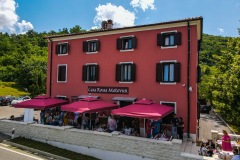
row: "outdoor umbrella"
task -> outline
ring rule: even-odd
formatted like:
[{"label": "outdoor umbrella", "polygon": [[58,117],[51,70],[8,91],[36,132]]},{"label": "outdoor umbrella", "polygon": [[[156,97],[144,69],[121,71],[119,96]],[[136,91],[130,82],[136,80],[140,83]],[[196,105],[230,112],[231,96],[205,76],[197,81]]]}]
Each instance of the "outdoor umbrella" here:
[{"label": "outdoor umbrella", "polygon": [[112,110],[111,114],[115,115],[126,116],[128,117],[143,118],[155,120],[158,120],[174,111],[174,108],[172,107],[159,104],[156,104],[149,100],[144,99],[138,101],[133,104],[117,109]]},{"label": "outdoor umbrella", "polygon": [[14,107],[17,108],[24,108],[37,109],[41,109],[41,110],[43,109],[55,107],[59,105],[67,104],[68,102],[68,101],[55,98],[49,97],[45,95],[41,95],[41,96],[34,97],[33,99],[19,103],[15,104]]},{"label": "outdoor umbrella", "polygon": [[83,113],[97,112],[107,110],[114,109],[118,107],[118,106],[119,105],[108,102],[105,102],[100,100],[96,98],[94,98],[90,96],[75,102],[61,106],[61,110],[64,111],[76,112]]}]

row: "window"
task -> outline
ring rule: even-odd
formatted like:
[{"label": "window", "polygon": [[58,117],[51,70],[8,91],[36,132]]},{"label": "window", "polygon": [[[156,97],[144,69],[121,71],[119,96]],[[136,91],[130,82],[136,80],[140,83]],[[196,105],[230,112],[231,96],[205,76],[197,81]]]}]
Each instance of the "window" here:
[{"label": "window", "polygon": [[69,47],[68,43],[59,43],[56,47],[56,53],[59,55],[64,55],[68,54]]},{"label": "window", "polygon": [[117,39],[117,49],[120,50],[132,50],[136,48],[136,41],[137,43],[136,37],[132,36],[128,36],[130,37],[122,37]]},{"label": "window", "polygon": [[160,104],[172,107],[174,108],[174,112],[175,114],[177,109],[176,108],[176,102],[170,102],[164,101],[160,101]]},{"label": "window", "polygon": [[58,77],[57,81],[60,82],[67,82],[67,65],[65,64],[62,64],[58,65]]},{"label": "window", "polygon": [[162,122],[167,124],[171,124],[171,121],[174,113],[177,114],[177,107],[176,102],[170,102],[164,101],[160,101],[160,104],[172,107],[174,108],[174,112],[173,112],[166,116],[162,118]]},{"label": "window", "polygon": [[83,51],[86,52],[96,52],[100,50],[100,41],[96,40],[91,40],[83,42]]},{"label": "window", "polygon": [[166,47],[170,47],[178,45],[181,45],[181,32],[164,32],[162,33],[157,35],[157,45],[159,46]]},{"label": "window", "polygon": [[90,81],[88,82],[93,81],[98,81],[99,77],[99,66],[96,64],[86,64],[88,65],[83,65],[82,78],[83,81]]},{"label": "window", "polygon": [[172,62],[164,62],[160,63],[157,63],[156,66],[156,81],[158,82],[171,83],[176,82],[180,82],[180,63]]},{"label": "window", "polygon": [[124,63],[120,64],[117,64],[116,67],[116,81],[126,82],[130,82],[135,81],[136,73],[136,65],[131,63]]}]

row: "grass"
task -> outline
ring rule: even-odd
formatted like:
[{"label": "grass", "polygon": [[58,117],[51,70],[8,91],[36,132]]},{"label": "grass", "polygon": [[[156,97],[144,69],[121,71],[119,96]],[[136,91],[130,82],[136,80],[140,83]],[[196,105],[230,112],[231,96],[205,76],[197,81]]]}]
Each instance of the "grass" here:
[{"label": "grass", "polygon": [[21,137],[18,137],[14,139],[9,140],[12,142],[25,146],[36,149],[46,152],[63,157],[75,160],[96,160],[98,159],[90,156],[89,156],[74,152],[64,149],[63,149],[50,145],[49,144],[40,142],[25,138]]},{"label": "grass", "polygon": [[9,95],[17,97],[22,96],[30,94],[26,92],[22,89],[18,87],[15,83],[16,82],[1,82],[0,80],[0,96],[4,96]]}]

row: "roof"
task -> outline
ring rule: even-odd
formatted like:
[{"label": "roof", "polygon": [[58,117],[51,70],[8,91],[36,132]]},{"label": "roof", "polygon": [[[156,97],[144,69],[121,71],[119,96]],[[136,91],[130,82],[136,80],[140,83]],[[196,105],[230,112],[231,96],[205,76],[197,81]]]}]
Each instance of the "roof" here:
[{"label": "roof", "polygon": [[[91,30],[86,32],[80,33],[65,34],[57,35],[47,36],[46,38],[48,39],[62,37],[66,37],[80,35],[92,34],[93,33],[106,32],[122,30],[129,29],[145,27],[161,25],[167,24],[171,24],[185,22],[200,20],[200,24],[201,30],[200,28],[201,35],[202,33],[202,25],[203,25],[202,23],[203,17],[199,16],[201,17],[196,17],[188,18],[177,20],[167,21],[158,23],[150,24],[141,25],[126,27],[119,28],[115,28],[103,30],[104,29]],[[202,39],[202,35],[200,37],[200,39]]]}]

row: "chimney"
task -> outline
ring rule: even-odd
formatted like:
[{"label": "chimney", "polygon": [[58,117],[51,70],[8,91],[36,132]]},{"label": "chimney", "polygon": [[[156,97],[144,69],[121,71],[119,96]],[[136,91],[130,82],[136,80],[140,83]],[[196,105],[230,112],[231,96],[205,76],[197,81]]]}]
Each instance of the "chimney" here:
[{"label": "chimney", "polygon": [[113,21],[109,19],[108,21],[107,19],[107,28],[105,29],[112,29],[113,25]]}]

